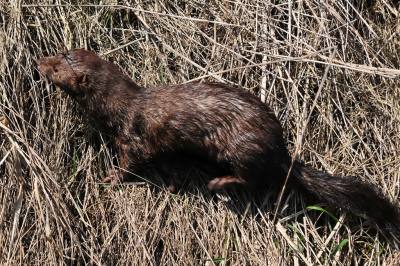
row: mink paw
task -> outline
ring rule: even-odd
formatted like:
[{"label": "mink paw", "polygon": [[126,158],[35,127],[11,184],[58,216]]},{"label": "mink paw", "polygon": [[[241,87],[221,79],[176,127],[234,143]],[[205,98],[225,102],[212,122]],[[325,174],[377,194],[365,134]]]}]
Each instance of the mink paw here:
[{"label": "mink paw", "polygon": [[123,177],[120,171],[114,170],[110,170],[109,173],[109,175],[103,178],[101,182],[113,185],[121,184],[123,181]]},{"label": "mink paw", "polygon": [[209,181],[208,185],[207,186],[210,191],[214,191],[223,189],[229,186],[236,184],[243,184],[246,182],[242,179],[237,177],[231,176],[220,176],[222,177],[217,177]]}]

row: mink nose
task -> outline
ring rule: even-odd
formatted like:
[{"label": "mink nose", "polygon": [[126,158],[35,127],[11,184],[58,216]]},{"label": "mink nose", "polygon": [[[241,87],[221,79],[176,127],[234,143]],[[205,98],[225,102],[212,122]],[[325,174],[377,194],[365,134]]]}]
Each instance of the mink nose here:
[{"label": "mink nose", "polygon": [[42,60],[40,59],[35,59],[34,61],[36,64],[36,69],[40,72],[42,72],[43,68],[42,70],[43,67],[41,67]]}]

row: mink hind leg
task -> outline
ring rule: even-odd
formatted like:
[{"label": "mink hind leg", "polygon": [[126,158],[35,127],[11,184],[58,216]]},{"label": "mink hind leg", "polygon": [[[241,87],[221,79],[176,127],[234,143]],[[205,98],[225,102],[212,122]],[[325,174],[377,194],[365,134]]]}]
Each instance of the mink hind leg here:
[{"label": "mink hind leg", "polygon": [[260,154],[257,156],[244,154],[243,156],[236,155],[235,157],[227,160],[231,166],[231,174],[227,175],[219,176],[214,177],[208,184],[208,188],[211,190],[218,190],[233,186],[240,186],[252,192],[260,191],[262,192],[268,189],[280,190],[285,180],[289,158],[279,154],[273,154],[276,156],[272,156],[267,152],[264,154]]},{"label": "mink hind leg", "polygon": [[223,176],[229,174],[227,170],[219,165],[204,158],[189,154],[163,154],[154,158],[153,164],[161,176],[162,182],[170,192],[174,193],[178,192],[181,188],[192,189],[199,186],[212,176]]}]

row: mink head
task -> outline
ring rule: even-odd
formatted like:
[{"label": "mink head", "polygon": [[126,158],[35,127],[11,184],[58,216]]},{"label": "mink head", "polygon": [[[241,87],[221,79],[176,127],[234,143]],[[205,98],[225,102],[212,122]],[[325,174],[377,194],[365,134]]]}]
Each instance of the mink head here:
[{"label": "mink head", "polygon": [[79,97],[79,96],[83,97],[92,92],[93,88],[88,84],[96,80],[95,75],[105,62],[93,52],[82,49],[76,49],[64,53],[60,53],[54,56],[41,58],[37,60],[39,72],[57,86],[72,96]]}]

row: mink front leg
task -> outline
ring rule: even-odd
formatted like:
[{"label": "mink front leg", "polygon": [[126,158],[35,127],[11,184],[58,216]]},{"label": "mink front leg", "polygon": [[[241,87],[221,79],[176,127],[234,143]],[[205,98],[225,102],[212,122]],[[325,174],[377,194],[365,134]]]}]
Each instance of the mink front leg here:
[{"label": "mink front leg", "polygon": [[124,176],[126,175],[125,171],[132,170],[131,168],[131,164],[129,154],[129,145],[126,143],[117,139],[115,142],[115,148],[117,152],[117,160],[119,165],[119,169],[111,169],[106,177],[105,176],[102,180],[103,183],[108,183],[115,184],[122,183],[124,180]]}]

